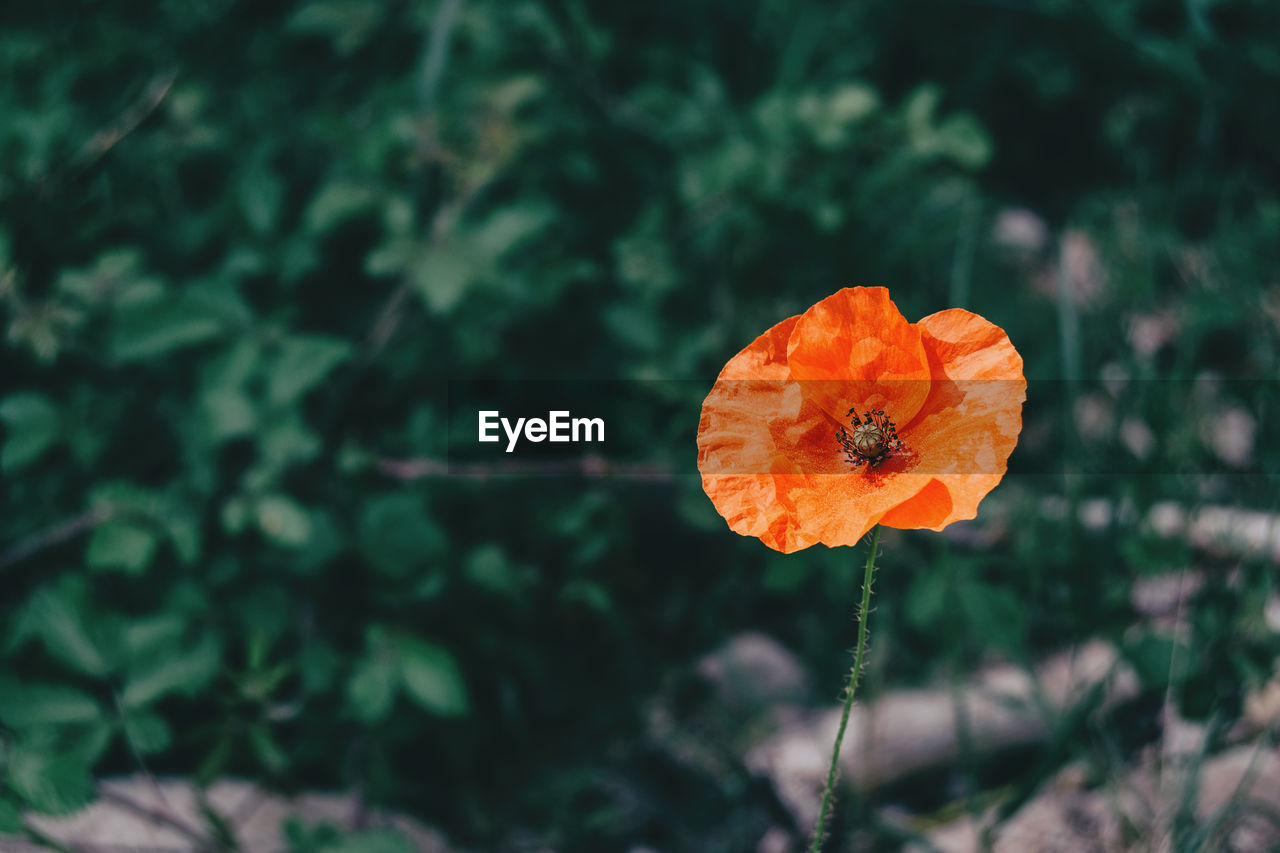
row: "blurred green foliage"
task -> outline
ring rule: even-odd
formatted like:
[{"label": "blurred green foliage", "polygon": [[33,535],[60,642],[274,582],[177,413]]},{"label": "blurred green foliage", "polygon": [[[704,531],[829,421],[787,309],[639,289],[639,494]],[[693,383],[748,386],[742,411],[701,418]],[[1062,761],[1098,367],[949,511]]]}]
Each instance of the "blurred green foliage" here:
[{"label": "blurred green foliage", "polygon": [[[674,672],[744,627],[771,630],[833,686],[845,666],[857,561],[842,551],[781,557],[724,529],[693,478],[693,426],[637,417],[672,480],[414,477],[397,463],[445,455],[448,379],[577,377],[705,379],[760,331],[846,284],[887,284],[908,319],[959,304],[1007,328],[1032,378],[1023,441],[994,503],[1005,534],[982,548],[936,536],[887,536],[872,673],[909,681],[995,653],[1019,659],[1099,633],[1122,639],[1152,692],[1174,679],[1186,714],[1232,713],[1280,650],[1259,614],[1276,581],[1269,562],[1250,557],[1205,587],[1181,669],[1170,672],[1168,639],[1130,630],[1129,587],[1134,576],[1182,569],[1196,556],[1139,523],[1158,500],[1275,508],[1277,348],[1280,344],[1280,164],[1275,155],[1280,9],[1267,0],[1066,2],[671,3],[162,0],[158,3],[18,0],[0,14],[0,315],[4,321],[0,645],[0,831],[18,830],[20,809],[63,814],[91,800],[93,778],[119,773],[242,774],[276,786],[358,786],[374,801],[418,813],[476,849],[613,850],[632,840],[706,853],[753,845],[762,797],[745,772],[706,780],[663,759],[646,732],[646,706]],[[294,829],[296,850],[399,850],[397,840],[348,841]],[[1223,458],[1219,416],[1233,410],[1254,425],[1246,456]],[[1126,508],[1099,532],[1074,524],[1079,501],[1103,496]]]}]

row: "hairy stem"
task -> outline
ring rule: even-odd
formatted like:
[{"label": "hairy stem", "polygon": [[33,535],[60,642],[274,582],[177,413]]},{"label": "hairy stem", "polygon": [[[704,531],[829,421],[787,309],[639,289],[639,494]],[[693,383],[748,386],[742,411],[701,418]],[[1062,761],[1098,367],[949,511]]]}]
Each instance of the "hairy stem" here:
[{"label": "hairy stem", "polygon": [[809,853],[820,853],[825,838],[826,826],[838,771],[838,759],[854,700],[856,688],[863,668],[867,636],[867,627],[880,528],[878,524],[872,529],[870,546],[863,583],[861,604],[858,615],[858,635],[854,661],[846,691],[845,699],[821,802],[820,810]]}]

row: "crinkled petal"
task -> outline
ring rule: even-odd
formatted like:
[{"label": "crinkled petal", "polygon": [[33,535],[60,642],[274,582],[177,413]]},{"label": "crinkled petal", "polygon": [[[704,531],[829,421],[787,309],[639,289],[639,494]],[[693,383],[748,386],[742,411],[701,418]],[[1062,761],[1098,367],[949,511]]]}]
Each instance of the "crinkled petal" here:
[{"label": "crinkled petal", "polygon": [[734,532],[759,538],[770,547],[788,554],[819,543],[831,546],[856,544],[884,515],[928,486],[932,478],[904,473],[891,459],[875,470],[853,468],[840,449],[838,433],[843,424],[801,391],[809,385],[788,377],[788,341],[799,318],[790,318],[767,331],[727,363],[703,404],[698,437],[700,471],[705,491]]},{"label": "crinkled petal", "polygon": [[975,518],[978,504],[1002,479],[1021,430],[1021,410],[1027,392],[1022,360],[1002,329],[977,315],[961,309],[951,309],[926,317],[917,324],[929,361],[932,379],[930,395],[914,421],[898,430],[917,459],[913,470],[931,475],[948,491],[951,507],[941,513],[942,502],[932,500],[933,490],[924,490],[883,522],[894,527],[923,527],[938,530],[955,521]]},{"label": "crinkled petal", "polygon": [[[914,326],[903,321],[882,287],[841,290],[801,316],[779,323],[730,360],[704,402],[698,435],[699,467],[707,494],[735,532],[757,537],[776,550],[791,552],[819,543],[831,546],[856,544],[872,526],[940,529],[954,520],[973,517],[979,501],[999,482],[1017,439],[1025,390],[1021,361],[1002,330],[978,316],[961,310],[939,312]],[[842,453],[838,436],[849,408],[886,410],[908,447],[875,467],[854,467]]]},{"label": "crinkled petal", "polygon": [[788,343],[787,362],[793,378],[802,381],[805,395],[819,404],[833,418],[843,422],[849,409],[884,409],[898,424],[912,420],[927,398],[930,372],[919,330],[903,318],[884,287],[845,288],[815,304],[799,318]]},{"label": "crinkled petal", "polygon": [[945,484],[937,478],[918,475],[904,475],[908,477],[920,478],[924,485],[919,491],[884,514],[878,522],[884,526],[902,529],[920,528],[939,529],[954,510],[951,493]]},{"label": "crinkled petal", "polygon": [[756,536],[778,550],[798,550],[817,541],[796,526],[789,496],[802,478],[776,441],[771,426],[796,422],[801,402],[798,385],[787,378],[786,345],[798,317],[792,317],[771,328],[728,361],[703,404],[698,433],[698,465],[704,489],[731,529],[743,535]]}]

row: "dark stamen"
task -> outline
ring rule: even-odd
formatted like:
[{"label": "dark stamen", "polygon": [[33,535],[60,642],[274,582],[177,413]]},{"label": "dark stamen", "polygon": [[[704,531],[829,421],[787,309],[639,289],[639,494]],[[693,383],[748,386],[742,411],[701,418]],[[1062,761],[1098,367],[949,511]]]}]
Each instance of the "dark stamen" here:
[{"label": "dark stamen", "polygon": [[898,437],[895,423],[886,416],[884,410],[866,410],[861,418],[857,417],[856,409],[852,408],[846,413],[850,419],[852,431],[841,427],[837,435],[841,448],[849,462],[856,467],[865,464],[873,468],[890,456],[903,451],[905,445]]}]

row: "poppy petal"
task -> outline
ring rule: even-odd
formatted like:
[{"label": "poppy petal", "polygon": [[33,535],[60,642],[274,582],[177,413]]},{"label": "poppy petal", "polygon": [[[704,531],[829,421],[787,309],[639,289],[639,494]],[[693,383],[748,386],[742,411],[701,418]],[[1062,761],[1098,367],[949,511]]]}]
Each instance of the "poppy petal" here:
[{"label": "poppy petal", "polygon": [[788,379],[786,344],[798,317],[791,317],[768,330],[727,362],[703,404],[698,433],[698,465],[705,491],[735,533],[758,537],[777,550],[798,550],[818,540],[798,529],[789,497],[803,479],[775,439],[771,425],[795,423],[802,402],[798,385]]},{"label": "poppy petal", "polygon": [[955,521],[974,518],[979,502],[1001,481],[1021,430],[1021,409],[1027,393],[1022,360],[1002,329],[977,315],[961,309],[950,309],[925,318],[918,323],[929,360],[932,377],[930,396],[914,421],[902,431],[920,457],[916,470],[933,475],[948,490],[952,504],[950,512],[928,524],[913,525],[938,530]]},{"label": "poppy petal", "polygon": [[802,381],[805,395],[818,403],[832,418],[844,423],[848,410],[884,409],[899,424],[912,420],[928,396],[930,372],[919,329],[905,320],[883,287],[844,288],[815,304],[799,318],[788,344],[787,361],[792,377]]},{"label": "poppy petal", "polygon": [[[940,529],[953,521],[974,517],[979,502],[1001,479],[1018,436],[1026,385],[1021,360],[1001,328],[963,309],[944,311],[911,325],[903,319],[883,288],[855,288],[840,291],[802,314],[777,324],[728,361],[704,402],[698,431],[698,465],[705,491],[734,531],[759,538],[776,551],[791,552],[819,543],[832,546],[856,544],[872,526]],[[882,409],[896,425],[906,447],[874,463],[851,459],[841,439],[849,408]]]},{"label": "poppy petal", "polygon": [[954,506],[950,491],[940,479],[929,477],[925,485],[913,496],[884,514],[879,523],[885,526],[901,529],[921,528],[938,529],[947,523],[946,519],[952,514]]},{"label": "poppy petal", "polygon": [[842,451],[837,434],[843,425],[801,392],[803,384],[787,377],[787,343],[799,318],[790,318],[767,331],[728,362],[704,401],[698,435],[698,465],[706,493],[734,532],[759,538],[770,547],[788,554],[820,542],[829,546],[856,544],[885,514],[916,495],[933,481],[931,477],[907,474],[892,460],[875,470],[854,468]]}]

